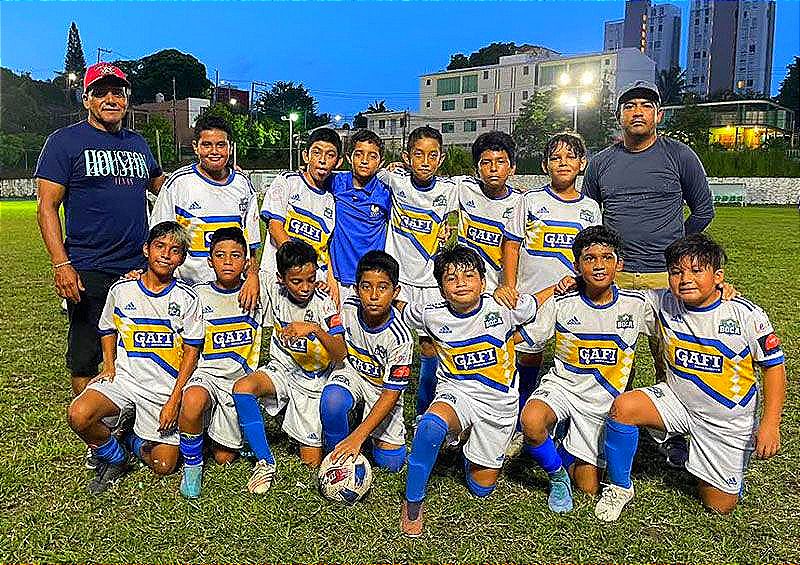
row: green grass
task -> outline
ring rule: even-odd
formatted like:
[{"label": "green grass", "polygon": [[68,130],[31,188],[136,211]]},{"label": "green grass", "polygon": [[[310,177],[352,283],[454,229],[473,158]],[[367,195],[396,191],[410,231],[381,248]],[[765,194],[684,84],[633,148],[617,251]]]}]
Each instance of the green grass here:
[{"label": "green grass", "polygon": [[[187,503],[178,493],[179,474],[158,480],[147,469],[134,473],[110,493],[92,498],[83,488],[90,475],[82,469],[84,447],[66,426],[65,411],[70,398],[69,380],[64,367],[66,324],[53,289],[49,264],[37,230],[33,202],[1,202],[0,207],[0,507],[0,562],[68,561],[363,562],[699,561],[752,562],[796,561],[800,551],[800,399],[796,385],[800,327],[800,246],[798,212],[790,208],[720,208],[710,232],[726,245],[730,256],[729,277],[743,294],[766,309],[783,341],[789,368],[789,387],[782,430],[783,452],[769,461],[753,461],[747,474],[748,495],[730,517],[719,517],[704,511],[697,500],[691,475],[666,471],[649,440],[643,439],[633,472],[638,496],[617,525],[600,524],[592,515],[594,499],[578,493],[574,513],[560,518],[546,511],[546,475],[523,460],[508,464],[496,492],[486,501],[469,496],[457,465],[437,467],[430,483],[425,536],[415,541],[401,537],[397,528],[404,473],[394,476],[378,471],[373,489],[364,502],[348,508],[326,502],[316,492],[313,474],[303,468],[273,424],[269,426],[279,460],[278,480],[266,497],[249,496],[244,488],[251,466],[241,460],[229,468],[208,465],[202,499]],[[643,384],[653,380],[645,345],[640,343],[639,372]],[[405,406],[414,406],[410,391]]]}]

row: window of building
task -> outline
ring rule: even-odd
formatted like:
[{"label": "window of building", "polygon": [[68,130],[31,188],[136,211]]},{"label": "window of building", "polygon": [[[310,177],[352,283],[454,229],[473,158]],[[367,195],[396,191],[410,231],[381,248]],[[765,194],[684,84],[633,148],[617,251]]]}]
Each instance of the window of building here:
[{"label": "window of building", "polygon": [[462,82],[461,89],[462,93],[471,93],[479,91],[477,86],[478,78],[477,74],[473,75],[466,75],[462,77]]},{"label": "window of building", "polygon": [[445,122],[441,124],[441,132],[444,133],[453,133],[454,131],[454,123],[452,122]]},{"label": "window of building", "polygon": [[482,119],[481,122],[481,128],[486,128],[487,126],[487,121],[486,119]]},{"label": "window of building", "polygon": [[436,80],[436,86],[437,96],[457,94],[460,93],[461,81],[461,77],[450,77],[448,78],[441,78]]},{"label": "window of building", "polygon": [[663,31],[663,24],[659,24],[658,27],[658,31],[661,32]]},{"label": "window of building", "polygon": [[747,82],[747,86],[753,86],[753,79],[748,79]]},{"label": "window of building", "polygon": [[697,51],[693,53],[693,58],[695,59],[699,59],[701,58],[701,54],[700,51]]},{"label": "window of building", "polygon": [[443,111],[450,111],[455,110],[455,100],[451,99],[449,100],[442,100],[441,105],[442,112]]},{"label": "window of building", "polygon": [[477,122],[474,120],[465,120],[463,126],[463,131],[466,132],[472,132],[476,131],[477,127]]},{"label": "window of building", "polygon": [[429,100],[430,101],[426,101],[426,108],[430,108],[431,106],[431,101]]},{"label": "window of building", "polygon": [[527,90],[523,90],[522,93],[522,100],[527,100],[529,94]]},{"label": "window of building", "polygon": [[431,79],[426,79],[426,86],[430,86],[431,84]]},{"label": "window of building", "polygon": [[488,80],[489,76],[489,72],[488,70],[484,70],[483,73],[483,78],[484,80]]},{"label": "window of building", "polygon": [[750,44],[749,47],[749,53],[755,53],[756,51],[756,45],[754,44]]},{"label": "window of building", "polygon": [[483,94],[482,97],[482,103],[486,104],[487,102],[488,104],[488,96],[487,94]]},{"label": "window of building", "polygon": [[661,42],[662,41],[658,40],[654,42],[654,47],[656,48],[660,48],[661,46]]},{"label": "window of building", "polygon": [[610,62],[611,62],[609,58],[606,58],[604,61],[604,65],[608,66],[609,64],[610,66]]},{"label": "window of building", "polygon": [[379,119],[379,129],[385,129],[386,124],[386,120],[385,119],[381,119],[380,121]]},{"label": "window of building", "polygon": [[707,51],[705,50],[702,51],[702,56],[703,58],[707,58]]},{"label": "window of building", "polygon": [[478,103],[478,99],[475,97],[471,98],[465,98],[463,102],[463,105],[464,109],[472,109],[477,108]]},{"label": "window of building", "polygon": [[406,123],[406,122],[405,118],[400,118],[399,123],[400,127],[405,127]]},{"label": "window of building", "polygon": [[529,66],[524,66],[523,69],[523,75],[529,75]]}]

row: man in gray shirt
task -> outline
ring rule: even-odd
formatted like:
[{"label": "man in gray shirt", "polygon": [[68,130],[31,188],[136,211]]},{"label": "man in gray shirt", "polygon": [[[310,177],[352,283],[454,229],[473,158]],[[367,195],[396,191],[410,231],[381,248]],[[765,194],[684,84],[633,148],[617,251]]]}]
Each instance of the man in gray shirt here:
[{"label": "man in gray shirt", "polygon": [[[636,289],[658,289],[669,287],[664,252],[667,246],[684,235],[702,231],[714,218],[713,200],[703,166],[695,152],[684,143],[656,134],[656,126],[662,117],[659,93],[654,84],[639,80],[622,91],[617,101],[617,115],[623,134],[623,140],[601,151],[590,160],[583,180],[582,191],[601,205],[604,225],[617,229],[623,236],[624,271],[617,276],[616,282],[620,287]],[[654,360],[657,382],[665,379],[665,367],[657,338],[650,338],[650,347]],[[668,463],[682,466],[681,460],[685,455],[685,444],[677,443],[667,447]],[[689,206],[690,214],[684,221],[683,202]]]}]

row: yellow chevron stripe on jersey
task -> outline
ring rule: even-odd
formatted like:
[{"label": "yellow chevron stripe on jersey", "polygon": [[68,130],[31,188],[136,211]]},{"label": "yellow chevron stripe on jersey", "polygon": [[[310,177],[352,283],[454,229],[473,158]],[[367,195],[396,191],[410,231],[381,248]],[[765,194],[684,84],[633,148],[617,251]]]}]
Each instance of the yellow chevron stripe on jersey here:
[{"label": "yellow chevron stripe on jersey", "polygon": [[227,358],[232,359],[241,364],[246,373],[253,372],[259,363],[262,330],[259,324],[249,316],[244,315],[230,318],[207,319],[204,344],[202,354],[204,358],[210,360]]},{"label": "yellow chevron stripe on jersey", "polygon": [[663,317],[663,313],[659,313],[659,331],[666,346],[666,360],[672,373],[677,377],[689,380],[718,402],[730,408],[737,405],[746,406],[757,391],[756,380],[752,356],[749,347],[745,347],[741,352],[732,351],[719,340],[698,337],[673,330]]},{"label": "yellow chevron stripe on jersey", "polygon": [[526,225],[525,250],[530,254],[536,256],[554,257],[558,259],[569,269],[573,269],[574,257],[572,250],[572,242],[581,229],[581,225],[570,222],[549,221],[536,218],[532,220],[529,215]]},{"label": "yellow chevron stripe on jersey", "polygon": [[472,248],[497,270],[501,268],[500,262],[501,258],[501,248],[504,232],[503,225],[497,222],[469,214],[462,207],[459,228],[459,242],[467,245]]},{"label": "yellow chevron stripe on jersey", "polygon": [[173,329],[169,320],[145,318],[128,318],[119,309],[115,308],[113,316],[113,320],[119,337],[119,345],[123,347],[129,357],[137,357],[150,359],[173,377],[177,377],[178,371],[183,353],[183,342],[181,338]]},{"label": "yellow chevron stripe on jersey", "polygon": [[313,247],[319,256],[319,265],[326,265],[328,262],[328,244],[331,234],[325,222],[314,214],[310,212],[292,205],[287,208],[286,217],[284,221],[284,229],[289,237],[299,239],[307,243]]},{"label": "yellow chevron stripe on jersey", "polygon": [[433,341],[444,371],[451,377],[458,380],[476,380],[492,388],[506,392],[512,386],[516,374],[513,332],[504,343],[490,336],[483,336],[460,342],[447,342]]},{"label": "yellow chevron stripe on jersey", "polygon": [[[291,343],[284,343],[280,338],[272,340],[272,343],[277,345],[282,351],[291,357],[307,376],[315,378],[328,369],[331,362],[328,352],[322,345],[320,341],[312,336],[308,337],[298,338]],[[280,332],[283,326],[279,321],[275,321],[273,327],[273,332]]]},{"label": "yellow chevron stripe on jersey", "polygon": [[373,358],[369,352],[356,346],[348,338],[347,343],[348,361],[360,376],[375,386],[382,387],[384,383],[384,369],[383,365]]},{"label": "yellow chevron stripe on jersey", "polygon": [[442,220],[435,213],[406,206],[405,207],[393,206],[392,211],[392,229],[397,233],[407,238],[426,260],[437,251],[439,243],[438,237],[441,230]]},{"label": "yellow chevron stripe on jersey", "polygon": [[243,230],[245,234],[245,239],[248,240],[247,230],[242,224],[242,219],[238,216],[208,216],[204,217],[196,216],[177,206],[175,207],[176,221],[189,231],[190,243],[187,251],[190,256],[208,256],[210,240],[214,232],[219,229],[229,227],[237,227]]}]

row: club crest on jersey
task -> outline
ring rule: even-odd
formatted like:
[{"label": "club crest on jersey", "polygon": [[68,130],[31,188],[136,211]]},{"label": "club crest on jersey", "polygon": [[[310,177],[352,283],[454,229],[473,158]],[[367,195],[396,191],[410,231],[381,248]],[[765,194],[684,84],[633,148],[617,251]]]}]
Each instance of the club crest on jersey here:
[{"label": "club crest on jersey", "polygon": [[377,205],[375,205],[374,204],[370,206],[370,216],[373,217],[377,217],[380,215],[381,211],[380,207]]},{"label": "club crest on jersey", "polygon": [[433,224],[432,220],[416,218],[402,215],[404,216],[400,216],[400,222],[401,226],[415,232],[427,234],[430,234],[432,230]]},{"label": "club crest on jersey", "polygon": [[397,193],[399,197],[404,198],[406,197],[405,191],[401,190]]},{"label": "club crest on jersey", "polygon": [[721,321],[718,327],[718,331],[720,334],[735,335],[741,335],[741,331],[739,322],[737,320],[730,318]]},{"label": "club crest on jersey", "polygon": [[329,207],[325,207],[323,212],[323,216],[327,219],[332,219],[333,217],[333,210]]},{"label": "club crest on jersey", "polygon": [[502,240],[502,234],[478,228],[473,226],[469,226],[466,232],[469,239],[477,243],[495,247],[500,247]]},{"label": "club crest on jersey", "polygon": [[473,200],[468,200],[465,204],[465,206],[473,208],[475,207],[475,204]]},{"label": "club crest on jersey", "polygon": [[574,234],[571,234],[559,232],[546,232],[543,237],[543,242],[545,246],[550,248],[571,249],[574,238]]},{"label": "club crest on jersey", "polygon": [[493,366],[497,364],[497,357],[495,347],[487,347],[489,348],[453,355],[453,361],[457,369],[464,371],[474,371]]},{"label": "club crest on jersey", "polygon": [[250,345],[253,341],[253,328],[247,328],[243,329],[215,332],[214,332],[212,337],[213,349],[221,349],[237,347],[244,345]]},{"label": "club crest on jersey", "polygon": [[674,354],[676,366],[682,367],[693,370],[718,374],[722,373],[723,363],[723,359],[721,355],[716,355],[680,348],[676,348]]},{"label": "club crest on jersey", "polygon": [[319,228],[308,223],[294,218],[289,220],[289,233],[299,235],[318,243],[322,241],[322,232]]},{"label": "club crest on jersey", "polygon": [[489,312],[484,317],[484,324],[486,329],[497,326],[502,324],[502,318],[499,312]]},{"label": "club crest on jersey", "polygon": [[310,310],[306,310],[305,314],[304,315],[304,321],[307,322],[313,322],[314,320],[314,312]]},{"label": "club crest on jersey", "polygon": [[633,329],[634,325],[633,315],[629,313],[618,315],[617,319],[616,324],[617,329]]},{"label": "club crest on jersey", "polygon": [[388,353],[386,349],[386,348],[379,344],[375,346],[375,354],[382,359],[386,359],[388,357]]},{"label": "club crest on jersey", "polygon": [[514,207],[510,207],[506,208],[502,216],[504,219],[508,219],[512,216],[514,209]]},{"label": "club crest on jersey", "polygon": [[587,347],[578,347],[578,358],[583,365],[600,365],[615,366],[617,363],[617,348]]},{"label": "club crest on jersey", "polygon": [[174,333],[170,331],[159,332],[153,331],[133,331],[133,342],[136,347],[153,349],[156,348],[172,348],[174,344]]},{"label": "club crest on jersey", "polygon": [[299,202],[301,199],[299,194],[295,193],[289,198],[290,202]]},{"label": "club crest on jersey", "polygon": [[446,206],[447,204],[447,198],[443,195],[438,195],[433,201],[433,206]]},{"label": "club crest on jersey", "polygon": [[180,316],[181,314],[181,308],[179,304],[175,302],[171,301],[170,301],[168,305],[168,314],[171,316]]},{"label": "club crest on jersey", "polygon": [[248,206],[248,198],[244,197],[239,200],[239,207],[240,213],[244,215],[246,213]]},{"label": "club crest on jersey", "polygon": [[581,209],[581,210],[579,214],[580,219],[590,223],[595,221],[594,213],[590,210],[585,209]]}]

